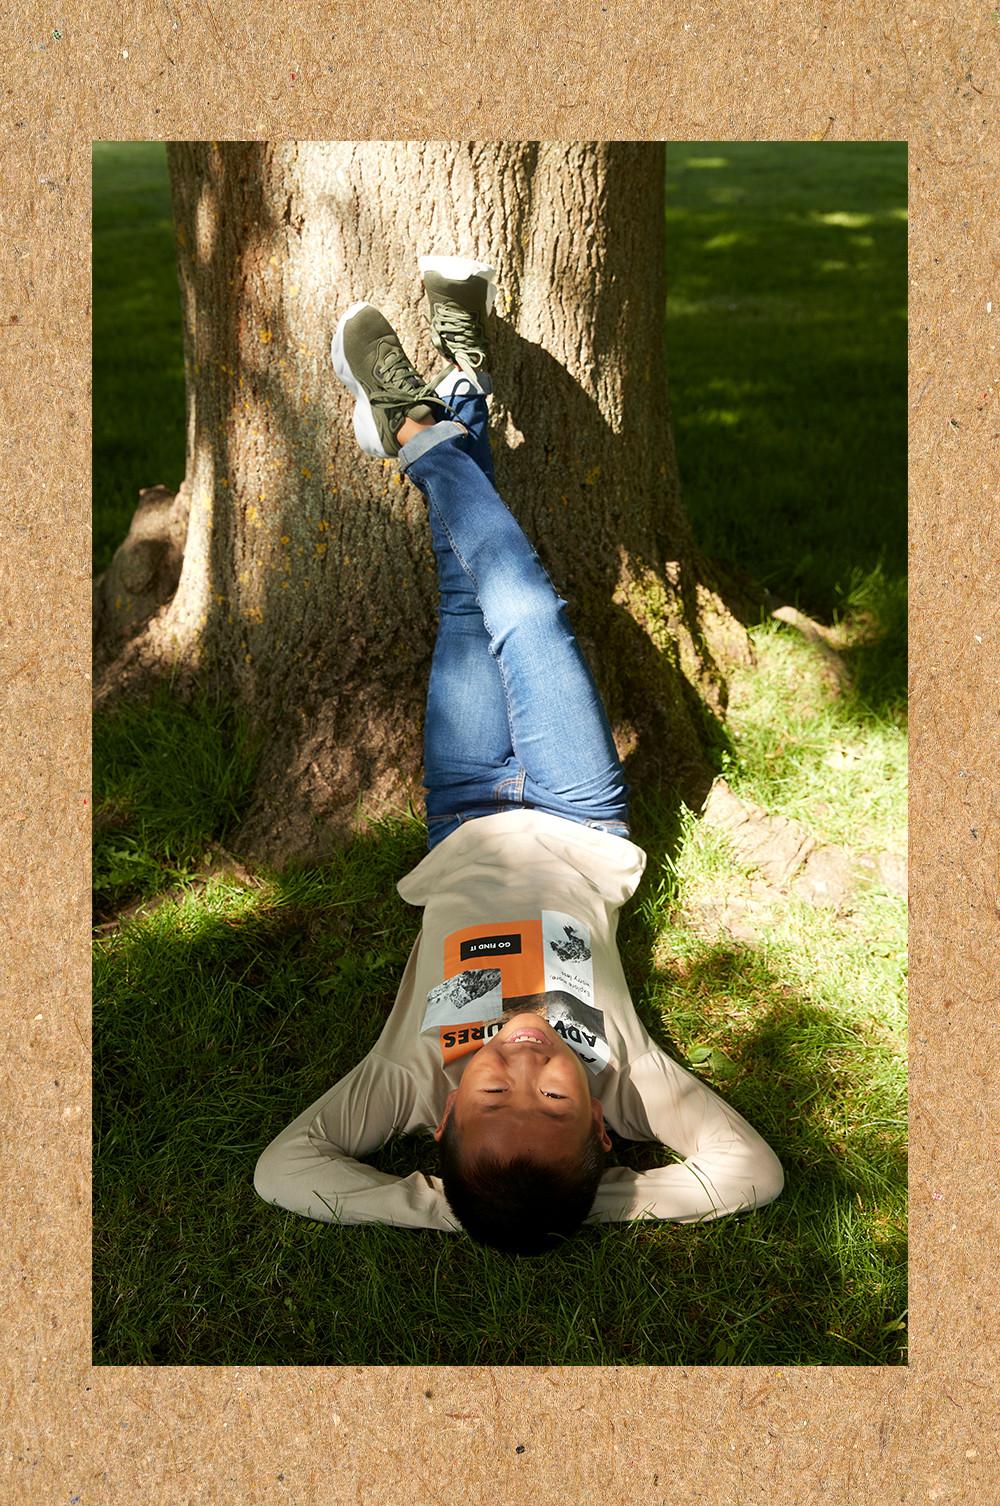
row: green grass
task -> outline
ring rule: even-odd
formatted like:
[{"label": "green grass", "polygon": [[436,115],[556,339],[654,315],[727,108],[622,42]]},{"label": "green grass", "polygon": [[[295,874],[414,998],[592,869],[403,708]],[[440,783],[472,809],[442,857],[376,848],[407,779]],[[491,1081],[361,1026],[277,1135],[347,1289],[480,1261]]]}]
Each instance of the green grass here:
[{"label": "green grass", "polygon": [[162,142],[94,142],[92,152],[93,192],[93,573],[102,572],[126,534],[142,488],[161,483],[176,491],[185,471],[185,418],[182,326],[165,147]]},{"label": "green grass", "polygon": [[[637,808],[637,837],[650,853],[649,873],[623,920],[619,943],[636,1008],[658,1042],[694,1067],[761,1130],[782,1158],[789,1182],[780,1200],[759,1213],[697,1228],[644,1224],[590,1230],[541,1263],[511,1263],[460,1238],[368,1227],[337,1230],[263,1207],[250,1183],[255,1156],[276,1132],[373,1045],[393,1000],[417,920],[393,887],[424,851],[423,823],[404,814],[377,824],[325,869],[259,875],[256,888],[215,879],[167,901],[100,942],[95,961],[95,1359],[109,1363],[893,1363],[901,1356],[900,1318],[906,1306],[903,1029],[906,907],[875,889],[861,896],[845,920],[790,899],[776,904],[759,943],[750,946],[692,925],[691,908],[721,880],[737,890],[741,872],[718,840],[687,812],[678,847],[663,848],[667,808],[648,796]],[[435,1168],[430,1138],[393,1140],[373,1161],[386,1171]],[[784,638],[765,629],[760,646],[763,678],[787,685]],[[615,1143],[619,1158],[639,1168],[668,1158],[659,1149]],[[794,727],[785,746],[789,768],[799,763]],[[163,853],[170,836],[164,826],[146,850]],[[890,795],[900,800],[904,773],[897,764]],[[120,761],[120,786],[137,783]]]},{"label": "green grass", "polygon": [[829,619],[849,594],[852,570],[868,576],[880,563],[895,586],[906,571],[906,466],[907,208],[906,143],[702,143],[667,144],[667,357],[683,496],[700,541],[708,553],[730,559],[811,613]]},{"label": "green grass", "polygon": [[[146,707],[125,704],[95,724],[95,904],[99,921],[143,900],[151,906],[94,943],[94,1357],[96,1363],[508,1364],[895,1364],[905,1359],[906,1253],[905,902],[870,882],[839,915],[778,894],[759,904],[742,940],[719,925],[721,906],[756,895],[755,879],[717,835],[663,791],[638,791],[633,834],[650,855],[646,874],[618,935],[635,1007],[654,1038],[721,1092],[774,1146],[786,1169],[786,1190],[770,1208],[698,1227],[643,1222],[590,1229],[542,1261],[509,1261],[460,1237],[371,1226],[336,1229],[264,1207],[252,1189],[252,1168],[263,1145],[372,1046],[390,1008],[420,918],[394,887],[426,850],[423,822],[405,811],[376,823],[326,867],[203,879],[210,843],[225,843],[249,796],[258,741],[233,710],[203,698],[185,710],[164,692]],[[856,852],[901,851],[905,830],[905,420],[902,416],[905,148],[889,145],[703,144],[669,147],[671,395],[687,502],[706,550],[735,561],[832,625],[854,676],[849,693],[833,694],[815,648],[771,621],[753,629],[758,664],[734,677],[723,771],[735,791]],[[129,248],[165,212],[155,147],[95,147],[95,229],[106,276],[95,284],[95,356],[108,363],[155,344],[138,312],[114,327],[113,310],[144,296],[154,327],[177,302],[169,249],[136,258]],[[94,505],[109,548],[125,530],[137,486],[181,476],[149,469],[169,406],[162,369],[129,410],[95,377],[95,435],[106,434]],[[399,1137],[372,1159],[385,1171],[436,1168],[430,1137]],[[657,1147],[616,1143],[616,1157],[639,1169],[670,1158]],[[814,219],[830,212],[873,216],[863,226]],[[867,395],[858,394],[830,376],[850,368]],[[160,255],[158,283],[135,290]]]},{"label": "green grass", "polygon": [[109,713],[94,719],[94,821],[93,884],[98,903],[97,920],[117,914],[125,906],[156,895],[168,883],[188,883],[203,863],[208,844],[223,840],[252,785],[258,745],[246,720],[202,695],[182,711],[163,686],[147,702],[122,701]]}]

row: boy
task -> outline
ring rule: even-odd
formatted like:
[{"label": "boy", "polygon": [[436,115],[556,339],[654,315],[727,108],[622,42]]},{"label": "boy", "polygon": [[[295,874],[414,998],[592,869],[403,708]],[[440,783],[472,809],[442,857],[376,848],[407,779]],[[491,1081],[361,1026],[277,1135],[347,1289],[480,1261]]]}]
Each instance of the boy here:
[{"label": "boy", "polygon": [[[488,433],[486,321],[497,293],[493,269],[469,259],[423,257],[421,263],[434,343],[449,361],[432,385],[423,384],[385,318],[368,303],[351,305],[332,339],[333,368],[355,396],[354,429],[363,451],[397,462],[426,498],[440,589],[439,626],[429,680],[424,740],[429,854],[396,887],[425,913],[390,1016],[370,1055],[287,1127],[261,1155],[255,1174],[256,1191],[267,1201],[318,1219],[465,1230],[476,1240],[510,1252],[540,1254],[591,1216],[601,1221],[651,1217],[693,1221],[766,1204],[783,1188],[782,1168],[765,1142],[733,1109],[653,1044],[631,1005],[615,942],[618,910],[639,884],[646,855],[629,840],[628,792],[600,697],[556,591],[526,536],[495,490]],[[392,1134],[434,1127],[442,1177],[392,1177],[360,1163]],[[687,1159],[645,1173],[605,1168],[609,1126],[632,1140],[658,1140]]]}]

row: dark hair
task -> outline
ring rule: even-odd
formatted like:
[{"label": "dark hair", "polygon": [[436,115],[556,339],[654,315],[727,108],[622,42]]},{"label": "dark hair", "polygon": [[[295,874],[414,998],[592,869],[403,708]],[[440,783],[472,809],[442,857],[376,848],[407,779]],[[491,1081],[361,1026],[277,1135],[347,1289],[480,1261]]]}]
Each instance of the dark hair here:
[{"label": "dark hair", "polygon": [[447,1200],[452,1211],[470,1237],[479,1243],[513,1254],[536,1255],[555,1248],[562,1239],[576,1231],[590,1212],[607,1158],[598,1126],[593,1126],[577,1158],[550,1165],[524,1155],[504,1161],[491,1152],[482,1153],[471,1162],[462,1157],[460,1137],[453,1112],[448,1115],[438,1145],[440,1172]]}]

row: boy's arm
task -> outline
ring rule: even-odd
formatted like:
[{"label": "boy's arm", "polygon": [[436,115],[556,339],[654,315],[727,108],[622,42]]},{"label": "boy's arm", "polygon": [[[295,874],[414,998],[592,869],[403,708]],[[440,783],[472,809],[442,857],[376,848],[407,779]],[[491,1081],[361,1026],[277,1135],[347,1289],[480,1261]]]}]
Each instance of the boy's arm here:
[{"label": "boy's arm", "polygon": [[403,1178],[380,1172],[354,1158],[377,1151],[394,1129],[413,1129],[414,1095],[411,1074],[404,1068],[372,1053],[284,1129],[261,1154],[254,1173],[255,1190],[266,1201],[310,1218],[337,1223],[373,1222],[452,1231],[456,1228],[438,1178],[415,1172]]},{"label": "boy's arm", "polygon": [[783,1172],[777,1157],[758,1133],[728,1104],[663,1052],[655,1048],[624,1069],[619,1091],[623,1122],[612,1127],[633,1138],[658,1141],[686,1158],[684,1162],[643,1172],[614,1167],[602,1177],[591,1216],[599,1221],[657,1218],[685,1222],[712,1219],[728,1213],[760,1207],[777,1197],[783,1186]]}]

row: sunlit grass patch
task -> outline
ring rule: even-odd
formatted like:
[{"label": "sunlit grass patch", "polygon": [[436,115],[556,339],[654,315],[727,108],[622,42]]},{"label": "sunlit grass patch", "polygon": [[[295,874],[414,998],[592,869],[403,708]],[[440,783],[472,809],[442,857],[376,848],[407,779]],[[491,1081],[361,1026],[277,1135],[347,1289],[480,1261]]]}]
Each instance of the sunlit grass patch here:
[{"label": "sunlit grass patch", "polygon": [[[725,835],[688,810],[681,815],[676,848],[655,864],[638,910],[650,934],[652,970],[635,990],[639,1008],[652,1033],[729,1099],[777,1146],[787,1168],[785,1232],[812,1208],[810,1236],[801,1230],[785,1253],[790,1264],[800,1260],[818,1323],[815,1353],[839,1353],[849,1364],[905,1355],[907,902],[869,874],[838,907],[818,905],[772,885],[734,853]],[[725,760],[725,778],[740,798],[799,821],[820,841],[845,845],[860,857],[877,849],[905,850],[906,728],[897,711],[886,717],[830,683],[817,648],[791,628],[768,622],[754,631],[757,666],[740,674],[733,687],[729,728],[735,752]],[[718,1340],[724,1363],[744,1362],[754,1346],[735,1342],[735,1334]],[[858,1314],[883,1301],[886,1314],[865,1338],[858,1325]],[[861,628],[845,622],[843,642]]]},{"label": "sunlit grass patch", "polygon": [[[898,849],[905,827],[907,788],[907,736],[897,693],[881,713],[867,703],[866,694],[879,683],[879,671],[871,665],[849,630],[843,633],[845,662],[851,678],[843,690],[832,688],[823,674],[823,661],[817,648],[795,630],[768,620],[752,631],[756,652],[755,667],[737,671],[731,684],[729,731],[737,753],[725,770],[731,788],[775,812],[804,822],[818,839],[870,851]],[[865,647],[874,656],[884,651],[874,638]],[[856,631],[867,636],[867,624]]]}]

